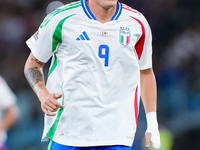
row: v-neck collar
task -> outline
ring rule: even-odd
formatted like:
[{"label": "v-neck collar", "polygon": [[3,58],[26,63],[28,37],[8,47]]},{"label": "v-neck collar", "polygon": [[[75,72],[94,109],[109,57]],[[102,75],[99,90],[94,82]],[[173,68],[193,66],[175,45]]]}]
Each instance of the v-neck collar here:
[{"label": "v-neck collar", "polygon": [[[82,7],[85,13],[89,19],[93,20],[97,20],[90,10],[87,4],[87,0],[81,0]],[[117,11],[116,11],[114,16],[112,17],[110,21],[113,21],[118,19],[121,14],[122,10],[122,5],[119,1],[118,4],[118,6]]]}]

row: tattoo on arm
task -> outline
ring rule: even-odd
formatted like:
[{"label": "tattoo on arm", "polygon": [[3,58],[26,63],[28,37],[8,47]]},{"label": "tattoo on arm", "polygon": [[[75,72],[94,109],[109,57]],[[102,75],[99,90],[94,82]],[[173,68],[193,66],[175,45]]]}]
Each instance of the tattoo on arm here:
[{"label": "tattoo on arm", "polygon": [[31,56],[31,61],[35,61],[36,63],[42,67],[43,67],[45,63],[42,62],[32,57]]},{"label": "tattoo on arm", "polygon": [[29,83],[32,88],[39,82],[42,81],[40,82],[44,82],[43,76],[41,72],[38,67],[34,67],[32,68],[28,68],[25,74],[26,77]]}]

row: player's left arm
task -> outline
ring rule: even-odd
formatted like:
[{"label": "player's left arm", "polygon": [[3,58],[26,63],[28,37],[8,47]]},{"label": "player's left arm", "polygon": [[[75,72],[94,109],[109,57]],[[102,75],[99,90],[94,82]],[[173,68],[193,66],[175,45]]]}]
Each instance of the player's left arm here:
[{"label": "player's left arm", "polygon": [[146,132],[145,137],[146,140],[145,145],[147,148],[150,147],[150,142],[152,142],[153,148],[153,150],[158,150],[160,147],[160,137],[158,128],[157,117],[157,112],[156,114],[157,108],[156,110],[157,104],[157,91],[156,82],[153,70],[152,68],[148,68],[150,69],[142,70],[140,71],[141,83],[141,96],[143,104],[145,109],[147,121],[147,128]]},{"label": "player's left arm", "polygon": [[18,108],[16,104],[12,104],[14,105],[8,107],[5,111],[5,115],[3,119],[0,123],[0,133],[3,129],[4,130],[8,131],[14,124],[17,120],[19,116],[19,112]]}]

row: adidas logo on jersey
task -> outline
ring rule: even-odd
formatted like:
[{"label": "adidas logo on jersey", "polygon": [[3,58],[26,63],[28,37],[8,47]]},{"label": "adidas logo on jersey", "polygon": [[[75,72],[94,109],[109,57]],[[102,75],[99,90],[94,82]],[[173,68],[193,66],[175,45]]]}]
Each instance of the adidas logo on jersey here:
[{"label": "adidas logo on jersey", "polygon": [[76,39],[77,41],[84,40],[90,40],[90,39],[85,31],[84,32],[83,31],[81,35],[78,35],[80,36]]}]

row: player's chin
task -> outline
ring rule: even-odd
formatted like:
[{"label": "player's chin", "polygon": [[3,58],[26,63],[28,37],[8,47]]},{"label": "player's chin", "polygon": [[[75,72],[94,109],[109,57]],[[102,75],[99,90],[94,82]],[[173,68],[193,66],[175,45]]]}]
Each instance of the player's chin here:
[{"label": "player's chin", "polygon": [[117,0],[108,0],[105,4],[104,8],[110,9],[111,8],[117,5]]}]

